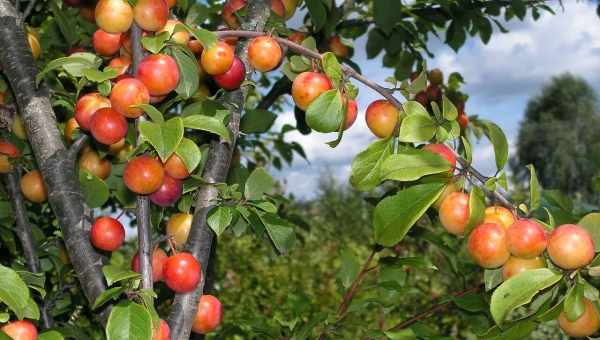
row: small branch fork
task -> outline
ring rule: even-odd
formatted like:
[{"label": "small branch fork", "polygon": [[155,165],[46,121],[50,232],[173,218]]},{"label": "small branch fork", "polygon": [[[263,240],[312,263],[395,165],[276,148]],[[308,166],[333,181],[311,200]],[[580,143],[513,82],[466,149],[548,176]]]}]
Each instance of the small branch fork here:
[{"label": "small branch fork", "polygon": [[349,288],[344,295],[342,302],[339,307],[337,314],[338,319],[342,319],[345,315],[354,297],[357,292],[359,287],[367,273],[373,270],[375,267],[369,267],[373,259],[377,252],[377,248],[374,248],[366,261],[363,266],[361,270]]}]

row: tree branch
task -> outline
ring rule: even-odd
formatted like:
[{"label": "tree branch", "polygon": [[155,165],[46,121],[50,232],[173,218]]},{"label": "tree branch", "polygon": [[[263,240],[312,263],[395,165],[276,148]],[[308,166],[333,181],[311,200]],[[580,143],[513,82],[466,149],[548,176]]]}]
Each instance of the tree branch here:
[{"label": "tree branch", "polygon": [[[33,239],[30,225],[23,196],[20,189],[20,168],[15,165],[12,171],[5,175],[5,183],[10,199],[13,213],[15,217],[16,225],[14,230],[18,237],[22,246],[27,265],[30,271],[34,273],[41,273],[40,264],[36,252],[36,246]],[[53,327],[53,320],[44,301],[40,301],[40,312],[44,330]]]},{"label": "tree branch", "polygon": [[[188,339],[193,321],[196,313],[199,299],[203,293],[213,240],[215,236],[213,232],[207,224],[207,217],[209,212],[213,208],[218,197],[218,190],[214,185],[208,184],[198,189],[192,225],[186,245],[186,250],[195,256],[201,263],[203,275],[202,280],[194,291],[182,294],[177,294],[174,300],[169,318],[169,325],[171,329],[171,340],[179,340]],[[224,140],[214,141],[210,145],[207,162],[203,174],[203,179],[209,183],[219,183],[225,181],[230,165],[232,155],[239,132],[239,123],[245,100],[247,89],[243,88],[228,93],[224,101],[231,110],[231,116],[228,126],[231,133],[231,143]],[[263,0],[248,2],[246,19],[242,24],[243,29],[252,29],[261,32],[270,14],[270,1]],[[248,73],[252,72],[249,66],[246,52],[248,41],[242,41],[237,48],[237,53],[246,66]]]},{"label": "tree branch", "polygon": [[[52,108],[47,89],[36,87],[35,78],[37,71],[23,28],[20,24],[20,16],[8,0],[0,0],[0,62],[16,98],[17,105],[27,131],[29,141],[48,190],[48,201],[59,222],[67,250],[83,291],[90,305],[106,288],[102,271],[102,258],[91,246],[86,226],[88,222],[83,218],[84,198],[80,190],[75,163],[71,160],[63,142]],[[99,317],[102,322],[106,321],[110,308],[105,308]]]},{"label": "tree branch", "polygon": [[[421,320],[426,318],[430,315],[444,309],[454,302],[450,301],[445,302],[436,304],[432,306],[424,311],[419,313],[412,317],[390,328],[389,331],[395,331],[403,329],[410,326],[415,323]],[[448,295],[455,297],[459,297],[463,296],[467,294],[476,292],[481,289],[481,285],[469,288],[461,291],[451,293]]]},{"label": "tree branch", "polygon": [[290,92],[291,90],[292,83],[287,76],[283,76],[276,81],[273,85],[269,92],[265,95],[259,103],[256,109],[268,110],[277,100],[280,96]]},{"label": "tree branch", "polygon": [[374,248],[369,256],[367,260],[364,264],[361,270],[349,288],[344,295],[342,302],[339,307],[337,315],[339,319],[343,318],[359,287],[366,274],[374,268],[369,268],[370,265],[374,257],[377,252],[377,248]]}]

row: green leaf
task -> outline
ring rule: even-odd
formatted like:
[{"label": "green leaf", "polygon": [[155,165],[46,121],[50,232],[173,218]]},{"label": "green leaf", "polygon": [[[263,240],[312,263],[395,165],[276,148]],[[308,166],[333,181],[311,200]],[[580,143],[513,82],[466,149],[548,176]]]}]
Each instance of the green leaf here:
[{"label": "green leaf", "polygon": [[322,55],[323,70],[324,68],[325,73],[333,83],[337,88],[342,81],[344,75],[341,66],[336,57],[332,52],[327,52]]},{"label": "green leaf", "polygon": [[117,77],[118,73],[115,69],[111,68],[107,68],[103,71],[101,71],[96,68],[87,68],[82,71],[83,75],[87,79],[92,82],[101,83],[106,81]]},{"label": "green leaf", "polygon": [[438,268],[427,259],[423,257],[382,257],[379,262],[384,266],[405,267],[409,267],[415,269],[423,269],[438,270]]},{"label": "green leaf", "polygon": [[272,126],[277,116],[273,113],[267,110],[255,109],[253,110],[246,110],[240,121],[240,130],[244,133],[248,134],[253,133],[263,133],[268,131]]},{"label": "green leaf", "polygon": [[212,32],[208,30],[201,28],[197,28],[184,25],[185,29],[197,39],[202,44],[204,49],[209,49],[214,46],[217,42],[217,35]]},{"label": "green leaf", "polygon": [[124,267],[110,264],[102,267],[102,270],[107,282],[107,285],[110,286],[114,283],[125,280],[134,279],[140,278],[140,274]]},{"label": "green leaf", "polygon": [[123,293],[127,290],[127,287],[119,286],[115,287],[113,287],[106,290],[101,293],[96,299],[92,307],[92,309],[96,309],[111,300],[117,300],[121,295]]},{"label": "green leaf", "polygon": [[261,221],[264,225],[271,240],[277,251],[282,254],[287,252],[295,244],[295,238],[294,225],[287,221],[281,218],[275,214],[258,212],[258,215]]},{"label": "green leaf", "polygon": [[186,116],[183,119],[184,127],[187,128],[205,131],[216,134],[228,142],[231,142],[230,132],[220,119],[214,117],[197,114]]},{"label": "green leaf", "polygon": [[175,152],[182,160],[186,167],[189,173],[192,173],[196,168],[200,162],[202,158],[202,154],[199,148],[195,142],[188,138],[184,137],[181,141],[177,148]]},{"label": "green leaf", "polygon": [[600,252],[600,213],[591,213],[584,216],[577,224],[581,227],[587,230],[590,234],[594,242],[595,252]]},{"label": "green leaf", "polygon": [[164,122],[164,118],[162,113],[156,108],[153,105],[149,104],[138,104],[140,105],[135,105],[136,108],[139,108],[143,110],[150,118],[154,123],[161,124]]},{"label": "green leaf", "polygon": [[177,48],[170,49],[179,69],[180,78],[177,86],[175,90],[182,98],[187,99],[193,96],[197,91],[199,87],[199,81],[198,64],[197,60],[188,54]]},{"label": "green leaf", "polygon": [[400,0],[375,0],[373,3],[373,13],[376,25],[380,28],[387,32],[391,32],[398,22],[402,21],[403,6]]},{"label": "green leaf", "polygon": [[152,323],[150,315],[145,307],[130,301],[123,301],[113,307],[113,308],[106,324],[106,334],[107,340],[149,340],[152,336]]},{"label": "green leaf", "polygon": [[523,319],[510,324],[510,325],[501,328],[497,326],[492,327],[484,334],[479,337],[480,339],[491,340],[516,340],[529,339],[529,335],[537,328],[537,324],[532,321],[527,319]]},{"label": "green leaf", "polygon": [[485,212],[486,205],[485,204],[485,195],[481,189],[477,186],[473,186],[469,198],[469,219],[466,227],[465,228],[465,234],[467,234],[483,220]]},{"label": "green leaf", "polygon": [[540,207],[541,195],[541,187],[538,180],[535,169],[533,165],[529,165],[527,166],[530,171],[530,210],[532,211],[537,209]]},{"label": "green leaf", "polygon": [[353,281],[357,276],[360,270],[360,264],[356,255],[352,250],[348,248],[344,248],[341,252],[339,257],[340,261],[340,267],[338,271],[336,276],[340,281],[345,289],[349,288]]},{"label": "green leaf", "polygon": [[464,150],[463,155],[465,159],[467,164],[470,165],[472,162],[472,146],[468,138],[464,137],[461,136],[462,144]]},{"label": "green leaf", "polygon": [[388,197],[379,202],[375,208],[373,215],[374,237],[376,242],[384,246],[392,246],[401,241],[414,224],[426,211],[435,201],[441,193],[444,187],[444,183],[434,182],[433,183],[421,184],[410,187],[399,192],[393,196]]},{"label": "green leaf", "polygon": [[405,116],[402,122],[400,128],[399,136],[399,140],[403,142],[423,142],[428,141],[436,134],[437,125],[433,119],[428,116],[418,115]]},{"label": "green leaf", "polygon": [[30,298],[30,292],[25,283],[17,273],[11,268],[0,265],[0,302],[3,302],[16,315],[18,319],[23,319],[27,311]]},{"label": "green leaf", "polygon": [[581,317],[585,311],[584,296],[584,285],[580,283],[575,283],[569,290],[566,296],[564,301],[563,310],[567,319],[571,322],[575,321]]},{"label": "green leaf", "polygon": [[321,30],[327,21],[327,10],[325,6],[321,0],[306,0],[305,2],[315,31],[317,32]]},{"label": "green leaf", "polygon": [[234,208],[226,206],[220,206],[212,210],[207,220],[207,223],[216,234],[219,237],[225,229],[231,224],[233,217]]},{"label": "green leaf", "polygon": [[376,187],[381,182],[383,178],[381,170],[381,166],[383,162],[392,152],[393,145],[390,139],[384,139],[373,142],[368,148],[357,155],[352,162],[350,182],[357,190],[364,191],[369,191]]},{"label": "green leaf", "polygon": [[64,336],[59,332],[55,330],[51,330],[39,334],[38,339],[39,340],[63,340],[64,338]]},{"label": "green leaf", "polygon": [[508,142],[504,133],[499,126],[494,123],[490,121],[484,120],[479,120],[484,126],[484,132],[490,141],[493,146],[494,150],[497,169],[502,170],[508,159]]},{"label": "green leaf", "polygon": [[246,181],[244,189],[244,197],[248,200],[258,200],[262,199],[263,194],[271,192],[274,188],[276,182],[272,176],[262,167],[258,167],[252,172]]},{"label": "green leaf", "polygon": [[94,208],[101,207],[108,200],[109,196],[109,190],[107,185],[103,180],[84,169],[79,169],[79,180],[80,184],[85,200],[87,204],[90,208]]},{"label": "green leaf", "polygon": [[510,312],[516,308],[524,305],[530,302],[535,295],[539,292],[554,285],[562,279],[562,275],[558,274],[547,268],[528,270],[512,277],[504,282],[496,289],[492,295],[490,303],[490,308],[491,314],[496,324],[501,325]]},{"label": "green leaf", "polygon": [[39,84],[43,78],[45,74],[51,71],[62,68],[69,74],[74,77],[79,77],[83,76],[83,71],[92,68],[98,68],[102,64],[102,60],[94,54],[88,53],[76,53],[68,57],[59,58],[51,61],[45,66],[43,70],[38,73],[36,77],[36,83]]},{"label": "green leaf", "polygon": [[398,153],[390,155],[382,162],[381,171],[384,179],[400,181],[413,181],[427,175],[446,172],[450,171],[451,164],[444,158],[437,154],[407,147],[401,149]]},{"label": "green leaf", "polygon": [[174,117],[160,124],[145,121],[139,122],[139,128],[141,137],[152,145],[157,152],[162,161],[164,162],[169,158],[179,145],[183,138],[184,130],[184,121],[178,117]]},{"label": "green leaf", "polygon": [[39,320],[40,316],[40,313],[39,308],[35,300],[31,297],[30,297],[27,303],[27,305],[24,311],[24,318]]},{"label": "green leaf", "polygon": [[447,120],[452,121],[457,119],[458,113],[456,108],[454,104],[444,95],[442,97],[443,102],[442,103],[442,107],[443,117]]},{"label": "green leaf", "polygon": [[309,126],[316,131],[325,133],[337,131],[344,119],[342,111],[343,106],[341,93],[336,89],[332,89],[322,94],[310,104],[306,111],[306,121]]},{"label": "green leaf", "polygon": [[409,116],[415,115],[419,115],[429,117],[429,113],[428,113],[426,108],[422,106],[419,102],[415,101],[408,101],[402,104],[404,112]]},{"label": "green leaf", "polygon": [[149,51],[153,54],[158,54],[166,46],[166,42],[170,39],[170,33],[165,31],[151,36],[142,37],[141,42],[143,48]]},{"label": "green leaf", "polygon": [[452,297],[452,300],[459,308],[473,313],[478,312],[484,312],[488,309],[488,305],[484,298],[482,294],[472,293],[468,293],[459,297]]}]

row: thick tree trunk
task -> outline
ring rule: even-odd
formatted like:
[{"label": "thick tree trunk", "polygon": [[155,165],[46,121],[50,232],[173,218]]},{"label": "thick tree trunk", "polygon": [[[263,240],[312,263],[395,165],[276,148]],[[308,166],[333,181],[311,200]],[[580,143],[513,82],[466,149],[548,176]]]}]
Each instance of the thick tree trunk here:
[{"label": "thick tree trunk", "polygon": [[[189,339],[194,317],[196,313],[199,299],[203,292],[204,288],[207,270],[209,263],[214,234],[206,222],[208,214],[214,206],[215,199],[218,198],[218,189],[212,185],[204,185],[198,191],[192,225],[186,246],[186,250],[194,255],[200,262],[202,266],[203,278],[196,289],[189,293],[177,294],[174,300],[169,318],[169,323],[171,330],[171,340],[178,340]],[[239,123],[245,100],[246,92],[242,89],[231,92],[226,96],[225,101],[231,111],[231,118],[228,126],[232,135],[232,143],[223,140],[211,142],[207,163],[203,173],[204,179],[210,183],[217,183],[224,182],[229,171],[231,159],[239,131]],[[243,29],[259,31],[264,30],[264,25],[270,14],[270,1],[264,0],[248,1],[246,21],[242,24]],[[250,70],[246,55],[247,44],[245,40],[238,45],[237,53],[246,65],[246,69]]]},{"label": "thick tree trunk", "polygon": [[[102,272],[102,258],[93,248],[89,241],[89,235],[85,227],[86,221],[84,215],[84,198],[79,187],[77,171],[75,164],[77,153],[76,147],[70,153],[64,145],[49,98],[47,90],[36,87],[35,78],[37,71],[18,13],[8,0],[0,0],[0,63],[16,98],[17,105],[28,134],[28,138],[47,187],[49,203],[59,221],[68,253],[86,297],[91,305],[106,288]],[[107,308],[99,318],[104,322],[108,314]]]}]

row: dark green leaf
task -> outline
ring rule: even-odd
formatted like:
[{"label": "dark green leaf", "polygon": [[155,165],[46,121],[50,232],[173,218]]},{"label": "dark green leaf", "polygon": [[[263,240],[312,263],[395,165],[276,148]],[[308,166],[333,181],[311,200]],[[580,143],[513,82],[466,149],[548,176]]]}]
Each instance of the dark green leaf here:
[{"label": "dark green leaf", "polygon": [[424,176],[432,174],[448,172],[452,165],[444,158],[436,154],[418,149],[405,147],[400,149],[398,153],[390,155],[385,159],[381,166],[381,171],[383,179],[387,179],[399,181],[414,181]]},{"label": "dark green leaf", "polygon": [[323,93],[309,105],[306,111],[306,121],[309,126],[316,131],[325,133],[337,131],[343,121],[344,117],[342,110],[343,105],[342,101],[342,97],[340,93],[336,88]]},{"label": "dark green leaf", "polygon": [[162,161],[165,162],[177,148],[183,138],[184,130],[184,121],[178,117],[174,117],[161,124],[154,123],[146,121],[139,122],[139,128],[141,137],[152,145],[157,152]]},{"label": "dark green leaf", "polygon": [[268,234],[276,249],[280,253],[285,253],[295,244],[295,238],[294,225],[276,215],[277,214],[259,212],[258,215],[265,227]]},{"label": "dark green leaf", "polygon": [[30,298],[30,292],[25,283],[17,273],[11,268],[0,265],[0,302],[3,302],[10,310],[14,312],[18,319],[22,319],[25,315],[27,310]]},{"label": "dark green leaf", "polygon": [[90,208],[94,208],[101,207],[108,200],[109,196],[109,191],[108,187],[104,181],[98,177],[83,169],[79,169],[79,180],[80,184],[85,200],[87,204]]},{"label": "dark green leaf", "polygon": [[233,219],[234,208],[226,206],[220,206],[212,210],[207,220],[207,223],[215,233],[219,237],[231,223]]},{"label": "dark green leaf", "polygon": [[529,189],[530,193],[530,210],[532,211],[536,210],[540,207],[541,195],[541,187],[538,180],[535,169],[533,165],[528,165],[530,172],[530,185]]},{"label": "dark green leaf", "polygon": [[594,244],[596,252],[600,252],[600,213],[590,213],[581,218],[577,224],[588,231],[592,237]]},{"label": "dark green leaf", "polygon": [[181,141],[177,148],[175,152],[181,159],[185,165],[189,173],[192,173],[196,168],[200,162],[202,158],[202,154],[199,148],[195,142],[190,139],[184,137]]},{"label": "dark green leaf", "polygon": [[216,134],[223,138],[225,141],[230,141],[231,139],[229,131],[222,121],[214,117],[207,116],[198,114],[186,116],[183,119],[184,127],[187,128],[200,130],[205,131]]},{"label": "dark green leaf", "polygon": [[267,110],[256,109],[254,110],[246,110],[244,115],[242,116],[240,124],[240,130],[244,133],[263,133],[268,131],[272,127],[275,120],[277,116],[273,113]]},{"label": "dark green leaf", "polygon": [[352,162],[350,182],[357,190],[364,191],[369,191],[376,187],[383,179],[381,168],[383,161],[391,154],[393,145],[390,139],[384,139],[372,143],[368,148],[357,155]]},{"label": "dark green leaf", "polygon": [[246,181],[245,185],[244,196],[247,200],[258,200],[262,199],[263,194],[271,192],[274,188],[276,182],[270,174],[263,168],[258,167],[250,175]]},{"label": "dark green leaf", "polygon": [[108,319],[106,327],[106,334],[107,340],[149,340],[152,336],[152,321],[147,309],[140,305],[131,301],[125,300],[114,306]]}]

